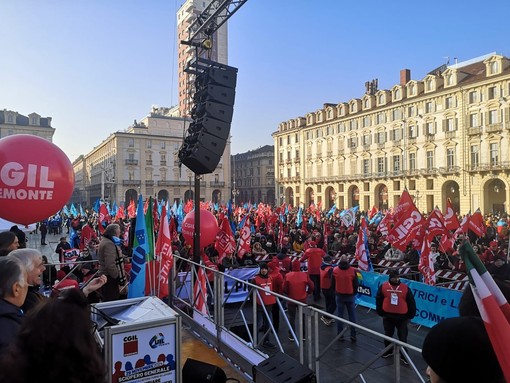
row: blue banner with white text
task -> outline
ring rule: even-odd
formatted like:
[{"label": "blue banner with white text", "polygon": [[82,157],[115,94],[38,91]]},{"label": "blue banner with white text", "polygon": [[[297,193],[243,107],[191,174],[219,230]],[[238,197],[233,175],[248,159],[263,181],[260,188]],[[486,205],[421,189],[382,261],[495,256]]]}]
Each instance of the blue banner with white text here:
[{"label": "blue banner with white text", "polygon": [[[423,283],[401,278],[402,282],[407,284],[413,293],[416,303],[417,310],[416,315],[412,322],[421,325],[428,327],[432,327],[444,319],[459,316],[458,305],[463,292],[427,285]],[[383,283],[388,280],[388,276],[382,274],[362,271],[358,271],[359,288],[356,303],[372,309],[376,309],[376,297],[379,286]]]}]

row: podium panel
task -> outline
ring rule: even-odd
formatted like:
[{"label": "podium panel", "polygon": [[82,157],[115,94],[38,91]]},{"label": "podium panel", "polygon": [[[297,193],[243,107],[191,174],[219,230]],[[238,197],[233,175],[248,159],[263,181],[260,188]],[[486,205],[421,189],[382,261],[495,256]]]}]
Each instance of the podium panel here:
[{"label": "podium panel", "polygon": [[91,305],[92,320],[97,324],[99,341],[103,343],[105,360],[109,372],[108,377],[109,383],[143,383],[153,382],[164,383],[181,383],[180,354],[181,337],[180,332],[180,318],[172,309],[159,299],[155,297],[143,297]]}]

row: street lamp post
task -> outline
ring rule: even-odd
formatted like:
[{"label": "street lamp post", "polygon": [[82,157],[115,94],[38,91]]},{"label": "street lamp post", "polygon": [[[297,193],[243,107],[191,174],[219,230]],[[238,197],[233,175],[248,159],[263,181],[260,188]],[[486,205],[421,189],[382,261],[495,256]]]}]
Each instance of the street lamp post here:
[{"label": "street lamp post", "polygon": [[235,181],[234,183],[234,189],[232,190],[233,204],[235,207],[236,203],[236,198],[240,193],[240,191],[239,190],[235,188]]}]

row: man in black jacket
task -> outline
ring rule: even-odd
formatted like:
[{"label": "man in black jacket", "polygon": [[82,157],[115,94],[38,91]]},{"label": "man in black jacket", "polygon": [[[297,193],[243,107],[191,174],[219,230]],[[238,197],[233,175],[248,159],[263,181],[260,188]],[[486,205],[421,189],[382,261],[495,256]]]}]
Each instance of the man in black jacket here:
[{"label": "man in black jacket", "polygon": [[23,312],[20,307],[23,305],[28,290],[27,273],[21,261],[14,257],[0,257],[0,350],[9,345],[17,335],[22,320]]},{"label": "man in black jacket", "polygon": [[[383,317],[383,322],[384,332],[386,336],[392,337],[396,328],[399,340],[407,343],[408,330],[407,326],[410,319],[414,318],[416,311],[416,306],[413,294],[406,284],[401,283],[398,271],[392,270],[389,274],[389,280],[380,286],[376,297],[376,309],[378,314]],[[393,349],[389,349],[383,356],[384,359],[393,355]],[[390,341],[384,340],[385,347],[390,346]],[[407,364],[407,361],[401,357],[402,361]]]}]

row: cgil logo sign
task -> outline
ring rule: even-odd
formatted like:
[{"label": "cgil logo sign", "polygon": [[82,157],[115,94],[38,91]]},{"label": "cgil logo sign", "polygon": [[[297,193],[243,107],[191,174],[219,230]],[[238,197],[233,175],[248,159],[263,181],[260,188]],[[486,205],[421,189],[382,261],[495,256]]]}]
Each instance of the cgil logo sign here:
[{"label": "cgil logo sign", "polygon": [[124,356],[127,356],[134,355],[138,354],[138,340],[137,335],[130,335],[132,336],[127,336],[123,338],[123,352]]}]

